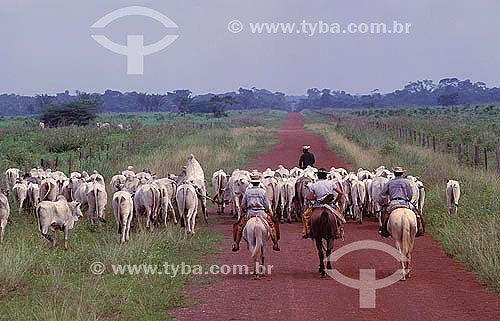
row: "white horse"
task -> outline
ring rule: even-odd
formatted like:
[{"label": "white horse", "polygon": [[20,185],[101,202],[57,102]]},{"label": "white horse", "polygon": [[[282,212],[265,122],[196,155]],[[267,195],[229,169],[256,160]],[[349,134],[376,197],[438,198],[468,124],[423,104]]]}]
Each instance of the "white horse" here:
[{"label": "white horse", "polygon": [[[242,233],[242,237],[247,243],[252,258],[254,259],[255,269],[254,273],[256,278],[258,278],[259,274],[264,275],[264,270],[259,271],[264,268],[265,255],[267,242],[270,238],[270,229],[265,221],[263,217],[257,215],[249,219],[246,224]],[[261,268],[259,268],[259,255],[260,259]]]},{"label": "white horse", "polygon": [[390,216],[387,227],[388,231],[393,239],[395,240],[396,246],[401,255],[402,273],[401,281],[404,281],[408,278],[410,278],[410,272],[411,254],[413,249],[414,241],[417,230],[417,220],[414,212],[406,208],[398,208],[393,211]]}]

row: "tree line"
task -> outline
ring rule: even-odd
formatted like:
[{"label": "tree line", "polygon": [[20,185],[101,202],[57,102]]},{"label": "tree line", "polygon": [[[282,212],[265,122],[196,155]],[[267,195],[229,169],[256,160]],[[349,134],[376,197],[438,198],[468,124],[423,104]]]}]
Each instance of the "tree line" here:
[{"label": "tree line", "polygon": [[236,91],[219,94],[212,93],[195,95],[188,89],[181,89],[163,94],[157,94],[138,92],[125,92],[106,90],[103,94],[97,93],[88,93],[76,90],[73,95],[68,91],[54,95],[41,94],[34,96],[22,96],[14,94],[0,94],[0,115],[19,115],[40,114],[47,106],[68,104],[84,100],[92,100],[97,102],[97,112],[148,112],[213,113],[217,118],[225,115],[226,110],[237,109],[259,109],[264,108],[300,111],[305,108],[316,109],[328,107],[335,108],[363,107],[368,108],[400,106],[427,106],[442,105],[447,106],[460,104],[500,102],[500,87],[488,88],[485,83],[453,78],[444,78],[436,84],[431,80],[411,81],[401,89],[396,90],[390,93],[382,94],[377,88],[364,95],[354,95],[341,90],[311,88],[307,90],[306,95],[298,96],[287,95],[282,92],[273,92],[266,89],[259,89],[254,87],[250,89],[240,88]]}]

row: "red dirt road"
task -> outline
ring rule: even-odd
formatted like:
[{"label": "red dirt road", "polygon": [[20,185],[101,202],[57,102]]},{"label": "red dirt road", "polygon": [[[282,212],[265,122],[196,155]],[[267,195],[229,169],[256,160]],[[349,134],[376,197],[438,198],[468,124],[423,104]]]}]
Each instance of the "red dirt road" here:
[{"label": "red dirt road", "polygon": [[[498,295],[489,292],[475,281],[474,276],[464,271],[459,264],[445,255],[438,244],[428,235],[416,239],[413,253],[412,278],[405,282],[398,282],[388,287],[376,290],[376,308],[364,309],[359,308],[359,290],[350,288],[330,278],[322,280],[317,272],[319,263],[315,246],[311,241],[301,239],[301,228],[299,224],[281,224],[281,252],[273,252],[269,245],[265,263],[273,266],[271,274],[254,281],[250,275],[214,275],[218,282],[190,289],[188,296],[190,300],[200,304],[172,311],[178,320],[393,320],[500,320],[500,299]],[[303,117],[298,114],[289,114],[287,121],[278,134],[281,143],[274,145],[270,153],[259,155],[252,163],[251,168],[264,169],[268,167],[275,168],[280,164],[288,168],[295,166],[300,155],[300,145],[309,144],[317,160],[317,167],[339,167],[345,165],[335,154],[327,150],[325,142],[321,138],[303,130]],[[336,261],[333,267],[348,277],[359,279],[359,269],[376,269],[377,279],[385,278],[400,268],[399,262],[384,252],[373,250],[359,250],[348,254]],[[220,246],[223,252],[207,259],[216,261],[220,265],[253,264],[244,241],[239,252],[233,253],[230,249],[232,241],[231,226],[234,220],[226,216],[222,223],[211,228],[224,233],[225,241]],[[381,239],[377,233],[377,223],[364,219],[364,225],[357,225],[350,221],[346,227],[346,242],[335,242],[334,249],[359,240],[377,240],[394,246],[393,239]]]}]

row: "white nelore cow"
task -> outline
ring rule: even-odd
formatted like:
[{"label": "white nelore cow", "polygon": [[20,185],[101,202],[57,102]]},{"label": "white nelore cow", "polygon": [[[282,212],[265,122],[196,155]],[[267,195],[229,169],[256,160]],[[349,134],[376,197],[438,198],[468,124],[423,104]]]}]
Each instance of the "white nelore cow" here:
[{"label": "white nelore cow", "polygon": [[124,130],[124,127],[122,123],[118,123],[117,126],[118,129],[120,130]]},{"label": "white nelore cow", "polygon": [[9,192],[2,190],[0,187],[0,244],[3,243],[4,236],[8,220],[10,213],[10,208],[7,196]]},{"label": "white nelore cow", "polygon": [[133,216],[134,207],[132,197],[130,193],[126,191],[118,191],[113,195],[112,204],[114,212],[114,216],[118,227],[118,232],[120,235],[119,240],[122,245],[124,243],[130,239],[130,228]]},{"label": "white nelore cow", "polygon": [[59,196],[55,202],[49,201],[43,201],[39,203],[36,209],[36,215],[40,234],[41,242],[45,236],[50,242],[52,238],[48,234],[49,230],[54,231],[54,236],[52,240],[54,248],[56,246],[58,237],[57,236],[57,230],[60,230],[64,232],[65,245],[65,249],[68,250],[68,232],[73,228],[76,221],[83,216],[80,206],[82,206],[77,201],[67,202],[63,196]]},{"label": "white nelore cow", "polygon": [[284,179],[289,177],[290,175],[290,171],[283,166],[284,165],[279,165],[277,170],[275,171],[275,175],[277,172],[280,176],[280,177]]},{"label": "white nelore cow", "polygon": [[233,217],[237,217],[239,221],[241,214],[241,202],[244,194],[246,190],[250,184],[250,178],[248,172],[239,170],[234,170],[228,182],[224,191],[224,201],[228,203],[231,202],[231,210]]},{"label": "white nelore cow", "polygon": [[13,186],[12,190],[14,201],[19,207],[19,212],[20,214],[25,204],[23,203],[26,201],[27,197],[28,187],[26,183],[24,181],[18,180],[14,186]]},{"label": "white nelore cow", "polygon": [[114,194],[118,191],[122,189],[121,188],[120,186],[124,185],[126,181],[126,176],[125,176],[121,174],[118,174],[113,176],[110,182],[110,189],[112,194]]},{"label": "white nelore cow", "polygon": [[144,226],[148,229],[152,229],[153,227],[151,223],[156,221],[160,207],[160,192],[156,184],[146,184],[140,186],[135,193],[133,201],[135,210],[139,224],[142,229],[142,221],[145,217],[146,222]]},{"label": "white nelore cow", "polygon": [[105,186],[96,181],[93,182],[88,191],[87,197],[88,205],[88,212],[90,220],[92,225],[95,224],[97,218],[99,222],[106,223],[105,216],[105,209],[107,202],[107,194],[105,188]]},{"label": "white nelore cow", "polygon": [[128,166],[127,170],[121,172],[123,173],[120,173],[126,177],[133,176],[135,176],[135,174],[133,166]]},{"label": "white nelore cow", "polygon": [[12,189],[20,175],[20,170],[16,168],[10,168],[6,170],[5,175],[6,184],[8,188],[8,189],[12,191]]},{"label": "white nelore cow", "polygon": [[291,177],[298,178],[303,175],[303,170],[297,167],[295,167],[290,170],[290,174],[289,176]]},{"label": "white nelore cow", "polygon": [[358,223],[362,225],[362,216],[366,198],[366,190],[365,185],[363,182],[356,179],[351,180],[351,191],[352,203],[354,211],[354,215]]},{"label": "white nelore cow", "polygon": [[282,218],[286,217],[287,221],[291,224],[291,216],[293,209],[293,200],[295,196],[295,185],[298,178],[291,177],[284,180],[281,190],[281,195],[280,199],[281,199],[280,205],[281,205]]},{"label": "white nelore cow", "polygon": [[158,187],[160,194],[160,203],[164,216],[163,218],[165,226],[167,223],[168,215],[169,211],[172,214],[175,224],[177,224],[177,219],[173,204],[174,203],[177,186],[176,182],[168,178],[164,178],[160,179],[157,179],[152,182]]},{"label": "white nelore cow", "polygon": [[446,197],[448,209],[448,213],[451,214],[456,214],[457,212],[459,199],[460,197],[460,185],[458,181],[454,180],[450,180],[447,182],[446,189]]},{"label": "white nelore cow", "polygon": [[41,181],[40,190],[40,200],[43,201],[55,201],[59,193],[58,190],[58,185],[55,179],[48,177],[50,178],[46,178]]},{"label": "white nelore cow", "polygon": [[192,183],[199,197],[204,218],[205,222],[207,222],[207,192],[205,184],[205,178],[203,170],[200,164],[195,158],[193,154],[189,154],[187,161],[187,165],[183,166],[183,171],[179,175],[177,180],[177,184],[181,184],[186,181],[188,181]]},{"label": "white nelore cow", "polygon": [[185,227],[185,238],[195,234],[195,227],[197,212],[198,199],[197,194],[195,188],[191,183],[186,182],[178,186],[176,195],[176,199],[179,211],[179,215],[183,218]]},{"label": "white nelore cow", "polygon": [[218,210],[216,211],[220,214],[224,213],[224,191],[226,187],[228,179],[227,180],[227,175],[223,170],[219,170],[215,172],[214,172],[212,176],[212,181],[211,179],[213,190],[213,194],[212,198],[215,200],[218,205]]},{"label": "white nelore cow", "polygon": [[28,185],[27,196],[29,204],[30,209],[34,212],[34,210],[39,203],[40,201],[40,189],[38,184],[34,183],[29,183]]},{"label": "white nelore cow", "polygon": [[379,226],[382,226],[381,216],[381,212],[382,210],[380,205],[378,201],[379,201],[379,196],[384,186],[384,185],[390,180],[385,177],[381,176],[376,176],[378,177],[373,178],[372,183],[369,190],[370,198],[372,202],[373,212],[378,219],[379,221]]},{"label": "white nelore cow", "polygon": [[39,122],[39,127],[40,129],[44,129],[45,127],[45,126],[44,122]]}]

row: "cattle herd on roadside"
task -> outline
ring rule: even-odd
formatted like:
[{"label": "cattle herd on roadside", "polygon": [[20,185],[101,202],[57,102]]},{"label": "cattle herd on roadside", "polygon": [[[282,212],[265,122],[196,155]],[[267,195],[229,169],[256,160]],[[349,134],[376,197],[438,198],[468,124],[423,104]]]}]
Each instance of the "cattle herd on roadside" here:
[{"label": "cattle herd on roadside", "polygon": [[[112,204],[120,244],[130,240],[130,231],[132,227],[151,229],[164,225],[171,219],[176,224],[180,218],[184,225],[186,237],[193,235],[199,206],[206,221],[207,218],[207,198],[212,199],[218,206],[218,214],[223,213],[225,206],[229,206],[233,216],[238,219],[242,215],[241,202],[244,193],[250,184],[250,176],[256,172],[236,169],[229,176],[222,169],[213,173],[211,181],[214,192],[208,197],[203,169],[193,155],[189,155],[187,162],[179,174],[161,178],[146,168],[139,172],[135,172],[132,166],[112,177],[108,187],[112,195]],[[23,207],[33,214],[40,232],[40,238],[51,240],[55,247],[57,243],[57,230],[64,231],[66,249],[68,246],[68,232],[83,215],[82,211],[87,210],[88,218],[92,225],[106,223],[105,210],[108,198],[104,177],[95,170],[91,175],[86,172],[72,172],[68,178],[63,172],[40,168],[35,168],[27,173],[15,168],[8,168],[4,174],[8,190],[0,190],[0,224],[1,240],[3,241],[10,210],[7,196],[10,192],[21,215]],[[364,216],[374,216],[380,220],[381,207],[378,202],[379,195],[385,183],[394,177],[393,173],[383,166],[371,171],[360,168],[355,172],[349,172],[343,168],[330,168],[328,179],[335,181],[343,193],[338,205],[347,218],[351,218],[361,224]],[[310,167],[303,169],[295,167],[289,170],[280,165],[276,170],[267,169],[261,173],[261,185],[265,190],[272,210],[276,218],[283,222],[300,221],[303,213],[309,205],[308,197],[310,188],[316,178],[317,169]],[[418,177],[407,176],[413,191],[412,204],[422,212],[425,199],[425,187]],[[446,187],[448,213],[456,213],[461,188],[457,181],[450,180]],[[54,231],[53,236],[47,233]],[[178,208],[178,216],[174,208]]]}]

